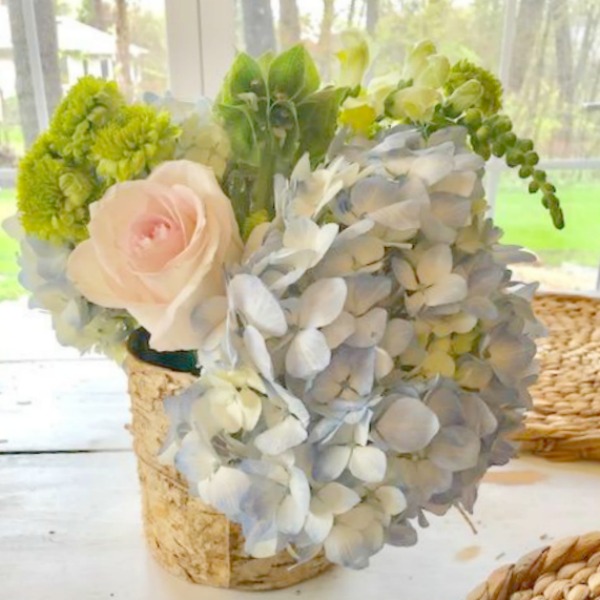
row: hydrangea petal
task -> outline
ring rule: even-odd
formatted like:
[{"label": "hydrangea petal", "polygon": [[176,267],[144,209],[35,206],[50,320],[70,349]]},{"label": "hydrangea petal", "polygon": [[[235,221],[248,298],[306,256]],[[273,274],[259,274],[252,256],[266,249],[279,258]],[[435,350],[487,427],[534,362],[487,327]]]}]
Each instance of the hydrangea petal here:
[{"label": "hydrangea petal", "polygon": [[352,450],[350,447],[337,445],[327,447],[319,453],[315,460],[313,468],[313,477],[318,481],[332,481],[338,478],[345,469],[348,464]]},{"label": "hydrangea petal", "polygon": [[254,440],[254,444],[263,454],[270,455],[278,455],[302,443],[307,437],[306,429],[302,425],[296,418],[290,415],[278,424],[258,435]]},{"label": "hydrangea petal", "polygon": [[453,303],[460,302],[466,298],[468,293],[467,283],[460,275],[452,273],[447,275],[435,284],[424,291],[425,304],[430,307],[434,307]]},{"label": "hydrangea petal", "polygon": [[428,451],[428,455],[431,461],[440,468],[455,472],[473,468],[477,463],[479,459],[480,443],[479,437],[472,431],[466,427],[458,426],[451,426],[443,428],[432,442]]},{"label": "hydrangea petal", "polygon": [[239,274],[232,279],[229,285],[229,289],[235,308],[245,316],[249,323],[266,335],[281,336],[287,332],[287,322],[283,311],[278,301],[258,277],[247,274]]},{"label": "hydrangea petal", "polygon": [[398,453],[410,453],[419,451],[426,447],[438,432],[440,426],[437,416],[420,400],[407,396],[402,396],[395,399],[391,405],[377,421],[376,430],[390,447]]},{"label": "hydrangea petal", "polygon": [[337,482],[330,482],[321,488],[317,493],[317,497],[323,504],[320,510],[326,510],[334,515],[338,515],[347,512],[360,502],[360,496],[352,489]]},{"label": "hydrangea petal", "polygon": [[434,285],[451,273],[453,262],[450,246],[443,244],[436,244],[424,252],[418,262],[416,271],[419,281],[423,284],[430,286]]},{"label": "hydrangea petal", "polygon": [[286,369],[289,374],[300,379],[310,379],[320,372],[327,368],[331,359],[331,352],[326,338],[324,334],[316,329],[306,329],[299,332],[294,338],[290,346],[286,355]]},{"label": "hydrangea petal", "polygon": [[310,285],[304,292],[300,300],[299,311],[299,319],[298,323],[301,328],[320,328],[330,324],[340,315],[346,301],[347,291],[346,283],[342,277],[328,278],[321,279]]},{"label": "hydrangea petal", "polygon": [[364,447],[358,446],[353,449],[349,462],[349,468],[352,474],[357,478],[366,482],[379,482],[384,478],[386,467],[386,456],[384,452],[374,446],[366,446]]},{"label": "hydrangea petal", "polygon": [[375,492],[375,496],[380,502],[385,512],[390,515],[397,515],[404,511],[407,507],[407,500],[403,492],[399,488],[391,486],[380,486]]}]

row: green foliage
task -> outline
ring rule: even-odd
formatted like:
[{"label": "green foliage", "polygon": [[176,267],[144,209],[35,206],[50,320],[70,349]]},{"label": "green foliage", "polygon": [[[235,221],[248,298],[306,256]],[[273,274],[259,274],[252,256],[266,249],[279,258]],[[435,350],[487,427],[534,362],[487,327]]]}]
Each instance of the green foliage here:
[{"label": "green foliage", "polygon": [[467,60],[460,60],[449,69],[431,42],[421,42],[409,53],[404,72],[409,79],[401,79],[396,88],[390,92],[384,102],[386,117],[390,119],[392,124],[399,122],[419,126],[426,136],[440,129],[454,125],[463,125],[468,131],[473,150],[487,161],[492,155],[503,158],[509,167],[518,169],[519,177],[530,181],[528,188],[531,193],[541,192],[543,205],[550,213],[554,226],[559,229],[564,228],[564,217],[554,186],[546,180],[546,173],[535,167],[539,160],[531,139],[521,139],[514,133],[511,118],[500,112],[502,108],[502,86],[493,74]]},{"label": "green foliage", "polygon": [[445,86],[445,92],[450,97],[462,87],[469,82],[476,82],[480,84],[481,90],[476,100],[469,105],[482,111],[482,115],[489,116],[498,113],[502,108],[502,98],[503,92],[501,83],[491,72],[475,64],[468,60],[461,60],[452,66],[449,77]]},{"label": "green foliage", "polygon": [[175,143],[180,132],[179,128],[173,125],[167,112],[157,112],[154,108],[144,105],[124,106],[116,119],[109,123],[98,135],[92,149],[93,160],[97,166],[97,173],[109,183],[129,180],[146,176],[154,167],[173,156],[175,152]]},{"label": "green foliage", "polygon": [[312,164],[318,164],[323,158],[336,130],[340,104],[347,95],[347,89],[330,86],[320,89],[320,78],[314,61],[302,45],[297,45],[277,56],[267,54],[257,60],[244,53],[239,54],[226,77],[215,107],[216,112],[222,119],[231,144],[232,154],[224,179],[225,190],[234,201],[234,208],[242,228],[249,213],[265,211],[272,216],[274,212],[273,195],[273,176],[278,173],[288,176],[302,153],[309,153]]},{"label": "green foliage", "polygon": [[89,76],[80,79],[71,89],[68,94],[55,111],[49,130],[51,143],[55,151],[64,157],[78,161],[84,161],[94,143],[97,133],[118,115],[125,103],[124,99],[119,91],[116,83],[112,81],[108,82]]},{"label": "green foliage", "polygon": [[87,224],[89,220],[89,204],[101,198],[107,187],[116,181],[145,177],[154,166],[174,156],[176,139],[180,130],[172,125],[168,113],[143,105],[127,105],[114,82],[109,82],[85,76],[70,90],[57,109],[47,132],[41,135],[20,163],[17,182],[17,200],[23,226],[26,232],[54,243],[76,244],[87,237]]}]

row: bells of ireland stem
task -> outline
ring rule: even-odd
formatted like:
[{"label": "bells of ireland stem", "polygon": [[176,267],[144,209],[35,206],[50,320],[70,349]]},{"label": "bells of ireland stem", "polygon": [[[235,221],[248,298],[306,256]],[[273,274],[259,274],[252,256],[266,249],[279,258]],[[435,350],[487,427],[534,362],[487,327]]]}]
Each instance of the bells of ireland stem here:
[{"label": "bells of ireland stem", "polygon": [[414,122],[422,122],[430,120],[433,116],[435,107],[441,100],[441,95],[436,89],[412,86],[401,89],[393,93],[386,102],[386,107],[388,115],[396,119],[404,119]]},{"label": "bells of ireland stem", "polygon": [[483,87],[480,82],[474,79],[472,79],[459,86],[450,96],[447,102],[450,107],[458,114],[476,105],[483,93]]},{"label": "bells of ireland stem", "polygon": [[340,64],[338,85],[345,86],[352,88],[361,85],[365,73],[369,65],[370,57],[368,42],[363,34],[357,30],[346,30],[341,33],[339,37],[339,44],[340,48],[336,55]]}]

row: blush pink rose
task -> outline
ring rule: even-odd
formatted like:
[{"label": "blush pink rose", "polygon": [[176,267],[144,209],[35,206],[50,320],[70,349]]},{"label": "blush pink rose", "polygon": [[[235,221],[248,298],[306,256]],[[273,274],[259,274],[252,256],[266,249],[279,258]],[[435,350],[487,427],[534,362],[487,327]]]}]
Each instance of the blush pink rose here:
[{"label": "blush pink rose", "polygon": [[125,309],[151,333],[151,344],[156,350],[165,351],[197,348],[199,343],[191,322],[192,311],[204,299],[225,293],[224,266],[240,259],[243,248],[230,200],[223,193],[212,171],[208,168],[190,161],[181,160],[162,164],[145,180],[120,183],[109,189],[103,198],[90,206],[89,239],[78,245],[70,256],[67,270],[69,278],[89,301],[104,307]]}]

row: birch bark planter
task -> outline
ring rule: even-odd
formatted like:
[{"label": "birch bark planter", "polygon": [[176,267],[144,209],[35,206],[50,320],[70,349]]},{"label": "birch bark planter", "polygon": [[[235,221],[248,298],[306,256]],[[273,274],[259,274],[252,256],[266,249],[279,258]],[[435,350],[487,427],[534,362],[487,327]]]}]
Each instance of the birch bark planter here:
[{"label": "birch bark planter", "polygon": [[286,550],[268,559],[256,559],[244,554],[244,540],[239,526],[230,522],[221,514],[188,493],[188,485],[174,468],[160,464],[156,459],[168,429],[168,421],[163,409],[163,400],[193,381],[190,374],[177,372],[143,362],[130,355],[127,360],[132,417],[131,431],[133,435],[141,489],[144,531],[153,555],[167,571],[191,582],[219,587],[252,590],[264,590],[284,588],[314,577],[329,568],[330,564],[320,555],[308,562],[298,566]]}]

